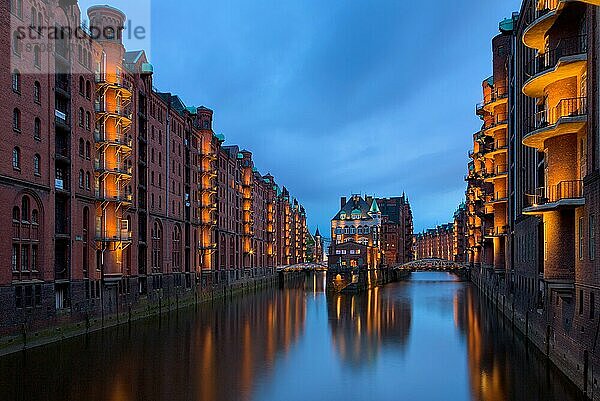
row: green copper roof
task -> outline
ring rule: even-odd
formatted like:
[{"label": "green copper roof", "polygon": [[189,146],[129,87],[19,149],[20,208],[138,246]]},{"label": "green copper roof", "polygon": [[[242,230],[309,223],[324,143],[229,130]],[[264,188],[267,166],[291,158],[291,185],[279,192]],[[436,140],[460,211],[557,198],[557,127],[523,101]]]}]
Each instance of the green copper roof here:
[{"label": "green copper roof", "polygon": [[224,134],[216,134],[215,136],[219,141],[223,142],[225,141],[225,137]]},{"label": "green copper roof", "polygon": [[145,62],[147,63],[142,63],[141,67],[141,71],[142,73],[151,74],[153,73],[153,66],[151,63]]},{"label": "green copper roof", "polygon": [[373,199],[371,207],[369,212],[372,213],[380,213],[380,210],[378,205],[375,199]]},{"label": "green copper roof", "polygon": [[186,106],[186,110],[194,115],[197,111],[196,107],[192,106],[188,106],[187,108]]},{"label": "green copper roof", "polygon": [[351,212],[352,215],[361,215],[362,211],[361,213],[361,210],[357,209],[353,209]]},{"label": "green copper roof", "polygon": [[244,157],[242,153],[238,153],[237,156],[238,159],[243,159],[243,157]]},{"label": "green copper roof", "polygon": [[505,19],[499,23],[499,27],[500,31],[508,33],[508,32],[512,32],[514,28],[514,20],[511,18],[507,18]]},{"label": "green copper roof", "polygon": [[494,78],[495,77],[491,76],[485,80],[490,86],[493,86],[494,84]]}]

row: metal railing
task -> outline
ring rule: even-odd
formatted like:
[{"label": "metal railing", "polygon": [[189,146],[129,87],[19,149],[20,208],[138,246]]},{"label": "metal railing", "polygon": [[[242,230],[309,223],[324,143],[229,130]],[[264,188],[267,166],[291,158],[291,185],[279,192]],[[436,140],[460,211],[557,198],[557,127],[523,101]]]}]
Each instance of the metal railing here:
[{"label": "metal railing", "polygon": [[529,195],[526,196],[526,207],[534,207],[569,199],[578,199],[583,198],[583,180],[568,180],[566,181],[562,181],[555,185],[550,187],[541,187],[537,189],[535,194]]},{"label": "metal railing", "polygon": [[559,41],[555,48],[547,50],[546,52],[537,55],[527,64],[526,71],[529,76],[533,76],[554,68],[558,63],[561,58],[582,54],[586,53],[588,48],[587,44],[588,36],[586,35],[581,35],[577,36],[564,38]]},{"label": "metal railing", "polygon": [[583,116],[587,115],[587,97],[576,97],[572,98],[563,99],[558,103],[556,107],[540,111],[531,116],[531,120],[529,124],[529,128],[528,132],[533,132],[557,124],[560,119],[563,118]]},{"label": "metal railing", "polygon": [[490,93],[486,94],[484,98],[483,106],[493,103],[497,101],[508,97],[508,87],[505,86],[501,87],[493,88]]},{"label": "metal railing", "polygon": [[98,130],[94,132],[95,142],[106,142],[119,145],[124,145],[130,147],[132,146],[132,138],[124,134],[116,134],[113,138],[108,138],[106,134]]}]

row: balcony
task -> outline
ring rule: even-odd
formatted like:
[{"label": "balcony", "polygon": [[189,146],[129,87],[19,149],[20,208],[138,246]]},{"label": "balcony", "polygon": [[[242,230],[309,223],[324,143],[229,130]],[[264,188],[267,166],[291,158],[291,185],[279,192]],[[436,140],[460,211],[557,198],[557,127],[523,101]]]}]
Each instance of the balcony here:
[{"label": "balcony", "polygon": [[55,74],[55,87],[56,93],[66,99],[70,99],[71,95],[71,87],[70,89],[71,82],[69,76],[65,74]]},{"label": "balcony", "polygon": [[523,43],[530,48],[536,49],[541,52],[545,46],[545,38],[547,33],[553,25],[564,8],[567,3],[576,1],[599,6],[600,0],[537,0],[536,9],[531,12],[525,17],[528,24],[523,36]]},{"label": "balcony", "polygon": [[95,73],[95,83],[100,87],[104,89],[111,89],[118,90],[122,96],[126,98],[131,97],[133,89],[131,84],[125,80],[121,74],[111,74]]},{"label": "balcony", "polygon": [[107,190],[101,191],[97,189],[95,192],[95,195],[98,200],[105,202],[117,202],[122,203],[131,204],[133,199],[132,194],[128,194],[123,191],[111,190]]},{"label": "balcony", "polygon": [[502,203],[506,203],[508,200],[508,195],[507,191],[496,191],[489,197],[487,203],[486,201],[486,205],[492,205]]},{"label": "balcony", "polygon": [[492,181],[496,179],[505,177],[508,173],[508,165],[506,164],[502,164],[494,166],[491,172],[485,172],[484,175],[484,179],[487,181]]},{"label": "balcony", "polygon": [[495,115],[491,123],[483,127],[482,131],[485,135],[489,136],[493,135],[496,130],[507,128],[508,121],[508,117],[509,117],[507,113],[500,113]]},{"label": "balcony", "polygon": [[578,132],[587,122],[587,98],[583,97],[562,99],[556,107],[546,110],[541,111],[532,116],[532,120],[529,125],[528,133],[523,139],[523,144],[529,147],[536,148],[541,151],[545,149],[544,142],[548,139],[562,135]]},{"label": "balcony", "polygon": [[489,238],[502,237],[507,235],[509,227],[507,226],[497,226],[499,227],[494,227],[486,228],[484,231],[484,237]]},{"label": "balcony", "polygon": [[115,230],[107,230],[106,229],[104,233],[101,228],[97,226],[96,231],[96,241],[101,242],[132,242],[132,232],[127,229]]},{"label": "balcony", "polygon": [[485,95],[483,104],[482,105],[483,110],[489,112],[493,112],[494,107],[501,104],[506,102],[508,98],[508,87],[498,87],[493,89],[490,93]]},{"label": "balcony", "polygon": [[104,174],[115,174],[128,176],[132,176],[132,167],[129,167],[122,164],[114,164],[102,163],[98,160],[95,160],[94,167],[95,167],[95,171]]},{"label": "balcony", "polygon": [[523,93],[530,97],[539,98],[543,97],[545,88],[552,83],[570,77],[577,76],[585,67],[587,63],[587,34],[569,38],[561,39],[557,47],[536,56],[530,63],[528,67],[528,74],[532,77],[523,85]]},{"label": "balcony", "polygon": [[506,139],[498,139],[496,140],[495,140],[491,147],[491,149],[486,155],[486,157],[492,158],[497,155],[500,154],[506,153],[508,150],[508,143]]},{"label": "balcony", "polygon": [[562,181],[556,185],[547,188],[543,187],[537,189],[535,194],[526,196],[526,206],[522,213],[526,214],[535,215],[567,208],[575,208],[585,205],[585,200],[583,196],[583,180],[572,180],[568,181]]},{"label": "balcony", "polygon": [[111,146],[124,147],[131,151],[133,144],[133,142],[131,138],[123,134],[117,134],[110,137],[106,133],[96,130],[94,133],[95,141],[97,144],[101,144]]},{"label": "balcony", "polygon": [[70,131],[71,126],[71,122],[70,115],[68,112],[59,110],[60,109],[55,109],[55,121],[57,128],[60,128],[66,131]]},{"label": "balcony", "polygon": [[132,121],[133,117],[132,112],[125,108],[121,107],[114,110],[109,110],[106,105],[101,102],[96,101],[94,105],[94,109],[97,114],[102,115],[106,118],[116,118],[122,120],[124,125],[130,125]]}]

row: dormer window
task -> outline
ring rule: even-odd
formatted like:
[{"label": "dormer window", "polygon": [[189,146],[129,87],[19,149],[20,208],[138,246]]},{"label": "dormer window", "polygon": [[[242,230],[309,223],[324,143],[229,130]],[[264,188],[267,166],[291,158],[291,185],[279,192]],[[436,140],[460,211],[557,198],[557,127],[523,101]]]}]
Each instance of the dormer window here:
[{"label": "dormer window", "polygon": [[345,220],[347,216],[343,211],[340,215],[340,219]]},{"label": "dormer window", "polygon": [[353,220],[357,220],[361,218],[361,215],[359,214],[352,214],[352,218]]}]

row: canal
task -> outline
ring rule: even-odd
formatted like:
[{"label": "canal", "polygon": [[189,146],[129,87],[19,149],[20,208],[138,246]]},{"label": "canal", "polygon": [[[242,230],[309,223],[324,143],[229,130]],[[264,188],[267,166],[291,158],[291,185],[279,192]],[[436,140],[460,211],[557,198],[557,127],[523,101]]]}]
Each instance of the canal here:
[{"label": "canal", "polygon": [[183,311],[25,352],[0,359],[0,400],[57,401],[193,400],[290,401],[322,400],[491,401],[521,400],[534,401],[571,401],[580,399],[578,392],[530,346],[479,295],[473,286],[445,273],[413,273],[409,281],[391,284],[360,295],[325,296],[323,274],[313,275],[292,288],[267,290],[236,298],[214,302]]}]

